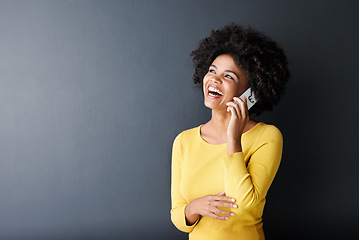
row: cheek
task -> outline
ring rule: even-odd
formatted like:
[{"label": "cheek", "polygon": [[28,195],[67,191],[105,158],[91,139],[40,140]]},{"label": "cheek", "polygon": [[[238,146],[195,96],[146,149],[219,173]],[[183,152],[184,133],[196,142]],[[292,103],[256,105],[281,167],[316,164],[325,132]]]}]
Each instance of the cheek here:
[{"label": "cheek", "polygon": [[202,90],[205,91],[205,87],[208,80],[207,73],[203,78],[202,84],[203,86]]},{"label": "cheek", "polygon": [[233,97],[238,96],[238,91],[237,86],[230,86],[227,88],[227,92],[229,97]]},{"label": "cheek", "polygon": [[234,93],[235,96],[239,97],[241,95],[241,91],[240,91],[237,89]]},{"label": "cheek", "polygon": [[241,86],[237,85],[236,84],[233,88],[233,94],[236,96],[240,96],[243,91]]},{"label": "cheek", "polygon": [[205,75],[204,75],[203,79],[203,83],[208,81],[208,77],[209,79],[208,74],[207,74]]}]

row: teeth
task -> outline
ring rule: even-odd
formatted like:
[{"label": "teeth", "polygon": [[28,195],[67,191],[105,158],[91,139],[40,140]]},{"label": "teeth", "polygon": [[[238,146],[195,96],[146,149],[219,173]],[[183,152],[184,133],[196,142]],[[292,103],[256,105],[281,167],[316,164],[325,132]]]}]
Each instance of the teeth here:
[{"label": "teeth", "polygon": [[218,89],[210,86],[208,89],[209,91],[216,92],[221,95],[223,95],[223,93]]}]

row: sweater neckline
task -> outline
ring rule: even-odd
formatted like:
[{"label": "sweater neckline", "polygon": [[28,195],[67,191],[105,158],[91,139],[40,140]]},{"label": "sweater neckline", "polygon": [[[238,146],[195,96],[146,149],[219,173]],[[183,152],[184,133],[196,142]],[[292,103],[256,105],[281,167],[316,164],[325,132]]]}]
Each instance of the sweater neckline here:
[{"label": "sweater neckline", "polygon": [[[197,134],[201,141],[202,142],[208,145],[215,146],[226,146],[227,144],[227,142],[219,144],[208,143],[207,141],[202,138],[201,133],[201,127],[204,125],[202,124],[198,126]],[[242,134],[242,136],[247,136],[245,135],[249,132],[252,132],[254,129],[259,128],[257,127],[263,123],[264,122],[257,122],[255,126],[254,126],[250,129]]]}]

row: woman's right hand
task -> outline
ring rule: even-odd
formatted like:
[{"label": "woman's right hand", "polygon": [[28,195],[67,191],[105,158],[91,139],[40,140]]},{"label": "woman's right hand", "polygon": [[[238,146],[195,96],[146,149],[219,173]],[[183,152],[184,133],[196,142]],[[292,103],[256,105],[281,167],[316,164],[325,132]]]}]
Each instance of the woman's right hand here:
[{"label": "woman's right hand", "polygon": [[207,195],[203,197],[195,199],[188,203],[185,209],[185,212],[187,225],[191,225],[195,223],[200,216],[208,216],[218,220],[228,220],[228,216],[234,216],[234,212],[225,211],[218,208],[219,207],[233,208],[237,208],[237,204],[234,204],[235,200],[234,198],[228,197],[225,195],[225,191],[223,191],[216,195]]}]

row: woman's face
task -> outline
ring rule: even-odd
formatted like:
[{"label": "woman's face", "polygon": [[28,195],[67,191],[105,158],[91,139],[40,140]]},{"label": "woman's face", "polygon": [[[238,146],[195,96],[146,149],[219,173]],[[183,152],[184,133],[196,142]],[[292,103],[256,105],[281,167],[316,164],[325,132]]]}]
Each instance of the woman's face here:
[{"label": "woman's face", "polygon": [[218,110],[222,109],[226,111],[227,107],[226,103],[232,101],[234,96],[240,96],[247,88],[248,84],[248,80],[244,73],[240,69],[236,64],[231,56],[227,54],[223,54],[218,56],[213,62],[203,80],[204,104],[209,108]]}]

